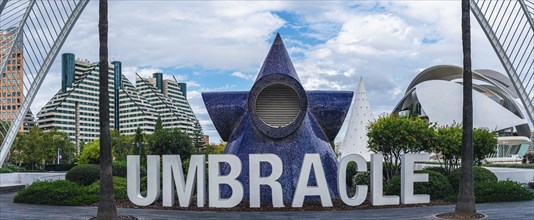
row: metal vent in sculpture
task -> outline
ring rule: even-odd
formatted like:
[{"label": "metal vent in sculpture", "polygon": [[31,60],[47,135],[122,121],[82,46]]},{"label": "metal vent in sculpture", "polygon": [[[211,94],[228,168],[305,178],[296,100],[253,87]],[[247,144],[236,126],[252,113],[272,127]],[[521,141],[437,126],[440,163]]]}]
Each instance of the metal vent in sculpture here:
[{"label": "metal vent in sculpture", "polygon": [[288,125],[295,120],[300,110],[300,100],[297,93],[290,87],[282,84],[273,84],[263,89],[258,96],[256,102],[256,110],[258,115],[263,122],[272,127],[284,127]]}]

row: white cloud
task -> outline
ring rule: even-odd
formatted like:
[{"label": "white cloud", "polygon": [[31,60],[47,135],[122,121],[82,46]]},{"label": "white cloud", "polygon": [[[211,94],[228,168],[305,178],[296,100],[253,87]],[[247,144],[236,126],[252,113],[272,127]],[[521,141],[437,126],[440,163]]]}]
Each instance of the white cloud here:
[{"label": "white cloud", "polygon": [[244,79],[249,80],[253,80],[257,77],[255,75],[251,75],[245,74],[241,72],[234,72],[230,75],[233,76]]},{"label": "white cloud", "polygon": [[[461,65],[460,3],[456,1],[387,1],[383,2],[369,1],[343,2],[301,2],[297,1],[279,2],[219,2],[159,1],[155,4],[144,1],[110,1],[110,60],[122,60],[124,74],[131,80],[135,78],[135,71],[144,77],[168,68],[180,70],[180,75],[166,71],[166,78],[174,75],[180,81],[185,81],[196,90],[187,91],[189,102],[204,127],[204,132],[213,137],[212,141],[217,142],[217,134],[211,123],[200,94],[205,91],[225,91],[234,90],[238,87],[231,79],[235,77],[246,79],[251,85],[256,76],[244,73],[257,72],[277,30],[282,30],[282,36],[291,55],[296,69],[305,88],[312,90],[355,90],[361,75],[364,79],[371,105],[376,114],[391,111],[404,92],[411,79],[422,70],[434,65],[445,64]],[[61,52],[73,52],[78,57],[96,61],[98,53],[97,18],[97,2],[90,2],[65,44]],[[472,18],[473,68],[488,68],[503,72],[502,68],[480,27]],[[39,110],[59,88],[60,74],[59,63],[57,59],[31,109]],[[210,76],[195,69],[233,72],[220,79],[220,86],[206,86],[203,79],[208,80]],[[284,20],[273,11],[290,13],[295,18]],[[288,36],[281,27],[293,27],[296,33]],[[306,42],[298,37],[318,39],[318,44]]]}]

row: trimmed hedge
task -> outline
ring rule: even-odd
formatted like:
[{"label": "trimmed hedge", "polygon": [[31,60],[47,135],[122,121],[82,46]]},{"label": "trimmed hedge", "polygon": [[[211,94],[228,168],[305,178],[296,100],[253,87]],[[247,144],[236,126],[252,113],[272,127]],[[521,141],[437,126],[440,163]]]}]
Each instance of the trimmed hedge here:
[{"label": "trimmed hedge", "polygon": [[[452,187],[449,182],[447,178],[443,174],[430,170],[423,170],[419,171],[416,171],[416,173],[427,173],[429,177],[428,178],[428,182],[414,182],[414,194],[429,194],[432,201],[433,200],[442,199],[450,195],[453,191]],[[386,194],[391,195],[400,195],[401,181],[400,176],[395,176],[388,182],[386,190]]]},{"label": "trimmed hedge", "polygon": [[448,175],[446,169],[444,167],[438,166],[434,166],[436,167],[426,167],[422,170],[429,170],[434,171],[440,173],[445,176],[447,176]]},{"label": "trimmed hedge", "polygon": [[0,168],[0,173],[11,173],[13,172],[9,169],[5,168]]},{"label": "trimmed hedge", "polygon": [[77,165],[75,164],[46,164],[44,168],[45,171],[68,171]]},{"label": "trimmed hedge", "polygon": [[[475,195],[475,199],[476,203],[506,202],[531,200],[534,199],[534,193],[524,187],[520,184],[516,182],[507,180],[505,181],[494,181],[491,180],[487,181],[475,181],[474,185]],[[457,194],[452,194],[444,200],[451,202],[456,202],[457,198]]]},{"label": "trimmed hedge", "polygon": [[[488,170],[482,167],[478,166],[474,166],[473,169],[474,182],[490,181],[497,182],[498,180],[495,174]],[[456,193],[457,192],[458,192],[460,177],[461,169],[459,168],[453,171],[449,176],[449,181]]]},{"label": "trimmed hedge", "polygon": [[100,167],[99,165],[91,164],[81,164],[69,170],[65,176],[66,180],[72,181],[86,186],[89,185],[97,180],[99,180],[100,176]]},{"label": "trimmed hedge", "polygon": [[482,166],[489,167],[497,167],[514,168],[533,169],[534,169],[534,164],[485,164]]},{"label": "trimmed hedge", "polygon": [[[113,178],[114,194],[114,198],[118,200],[124,200],[128,199],[127,190],[127,179],[123,177],[114,176]],[[99,198],[100,182],[100,180],[98,180],[91,184],[91,185],[87,186],[88,193],[95,195],[97,195],[97,198]]]},{"label": "trimmed hedge", "polygon": [[87,192],[87,189],[81,185],[67,180],[59,180],[53,181],[35,182],[26,188],[19,190],[14,198],[15,203],[43,204],[50,205],[72,206],[89,205],[98,202],[98,196]]},{"label": "trimmed hedge", "polygon": [[[125,161],[112,161],[112,175],[126,178],[127,176],[127,162]],[[146,176],[146,168],[142,166],[140,168],[140,175],[142,176]]]}]

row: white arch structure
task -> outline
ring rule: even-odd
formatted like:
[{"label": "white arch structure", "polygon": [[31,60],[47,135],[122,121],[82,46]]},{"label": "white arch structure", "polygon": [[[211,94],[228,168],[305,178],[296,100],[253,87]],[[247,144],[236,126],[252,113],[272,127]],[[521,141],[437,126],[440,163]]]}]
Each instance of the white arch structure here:
[{"label": "white arch structure", "polygon": [[[408,87],[404,96],[394,109],[394,113],[413,113],[421,116],[428,117],[430,121],[438,123],[440,125],[449,125],[453,123],[461,123],[462,119],[462,88],[461,81],[463,77],[463,70],[461,67],[449,65],[439,65],[424,70],[414,78]],[[507,77],[495,71],[482,69],[473,71],[474,86],[473,84],[474,126],[487,128],[491,130],[502,130],[514,127],[520,136],[530,137],[530,129],[523,110],[518,102],[518,95],[513,89],[512,83]]]}]

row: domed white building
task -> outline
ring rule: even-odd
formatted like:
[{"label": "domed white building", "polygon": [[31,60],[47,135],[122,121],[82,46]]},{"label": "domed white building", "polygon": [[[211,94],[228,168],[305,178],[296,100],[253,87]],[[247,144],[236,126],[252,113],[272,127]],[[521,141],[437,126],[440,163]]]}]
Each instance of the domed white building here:
[{"label": "domed white building", "polygon": [[[393,112],[402,115],[416,115],[427,118],[432,122],[436,123],[440,126],[453,124],[462,122],[463,90],[462,82],[463,76],[463,70],[461,67],[449,65],[439,65],[424,70],[414,78],[408,87],[404,96],[396,106]],[[496,131],[502,136],[519,136],[530,137],[530,130],[524,110],[515,91],[511,81],[504,75],[496,71],[484,69],[473,70],[473,126],[476,128],[485,128]],[[527,146],[522,146],[518,152],[526,151]]]}]

